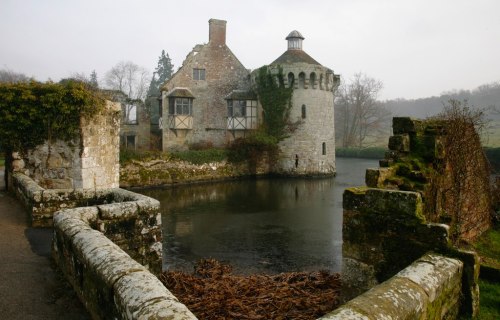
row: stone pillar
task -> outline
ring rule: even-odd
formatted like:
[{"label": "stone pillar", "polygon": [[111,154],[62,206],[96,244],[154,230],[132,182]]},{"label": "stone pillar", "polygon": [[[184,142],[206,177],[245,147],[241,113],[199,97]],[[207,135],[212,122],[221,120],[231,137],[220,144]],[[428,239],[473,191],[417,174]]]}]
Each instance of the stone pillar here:
[{"label": "stone pillar", "polygon": [[89,119],[81,118],[80,123],[80,136],[69,142],[60,140],[50,141],[38,146],[21,157],[14,153],[13,171],[26,174],[42,187],[46,189],[102,189],[119,187],[119,139],[120,117],[120,104],[108,101],[105,109],[102,113],[94,115]]}]

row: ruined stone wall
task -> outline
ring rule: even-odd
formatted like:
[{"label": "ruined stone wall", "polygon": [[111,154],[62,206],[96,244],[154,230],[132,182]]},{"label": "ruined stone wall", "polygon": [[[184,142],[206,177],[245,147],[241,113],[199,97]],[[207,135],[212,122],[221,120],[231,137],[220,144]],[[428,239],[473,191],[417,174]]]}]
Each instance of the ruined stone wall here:
[{"label": "ruined stone wall", "polygon": [[119,104],[108,102],[106,110],[101,114],[95,115],[90,119],[81,119],[80,123],[81,131],[80,137],[70,142],[58,140],[47,142],[29,151],[27,155],[14,154],[13,168],[14,172],[21,172],[29,176],[39,185],[47,189],[74,189],[78,188],[89,189],[116,188],[119,184],[119,140],[118,136],[120,119],[119,110]]},{"label": "ruined stone wall", "polygon": [[[380,161],[381,168],[366,170],[366,187],[349,188],[345,190],[343,197],[343,256],[345,261],[342,272],[347,291],[354,296],[393,276],[399,271],[427,252],[436,252],[463,262],[463,273],[461,277],[461,289],[457,294],[462,296],[460,308],[460,314],[476,315],[479,305],[478,279],[479,264],[477,255],[473,252],[462,251],[453,246],[452,235],[457,229],[441,222],[451,222],[435,219],[444,213],[434,209],[446,210],[446,191],[449,185],[453,167],[448,161],[442,138],[446,131],[442,122],[425,122],[408,118],[394,118],[393,127],[394,135],[389,141],[389,150],[386,159]],[[376,287],[357,300],[373,305],[378,304],[382,295],[391,295],[395,286]],[[379,312],[374,308],[359,308],[355,302],[357,312]],[[427,319],[427,311],[421,306],[414,306],[414,310],[424,310],[423,318]],[[478,207],[484,205],[478,200]],[[390,279],[390,283],[399,283]],[[348,308],[341,312],[350,312]],[[478,226],[483,223],[480,218]]]},{"label": "ruined stone wall", "polygon": [[[371,187],[413,191],[421,193],[424,201],[423,213],[428,221],[449,224],[452,229],[452,237],[454,241],[462,240],[469,241],[474,239],[491,226],[491,208],[489,182],[489,167],[480,144],[477,134],[472,127],[459,134],[469,137],[473,143],[468,146],[458,146],[454,151],[448,150],[445,143],[448,136],[447,123],[443,121],[429,120],[424,121],[403,117],[394,117],[393,122],[393,130],[394,134],[389,140],[389,151],[386,158],[381,161],[381,168],[367,170],[366,183]],[[460,163],[454,163],[456,157],[451,156],[458,148]]]},{"label": "ruined stone wall", "polygon": [[[181,67],[163,87],[163,109],[162,114],[164,126],[163,133],[163,150],[181,147],[185,147],[189,144],[201,141],[210,141],[215,146],[223,146],[229,139],[227,128],[227,103],[224,98],[235,89],[246,90],[250,89],[249,72],[234,55],[225,43],[220,42],[226,38],[218,33],[225,32],[225,20],[223,29],[219,23],[212,23],[220,20],[211,20],[211,37],[215,37],[205,45],[197,45],[186,58]],[[166,126],[168,114],[168,99],[165,94],[176,87],[188,88],[194,96],[193,107],[193,128],[189,130],[171,130]],[[193,80],[193,68],[205,69],[206,75],[206,80]]]},{"label": "ruined stone wall", "polygon": [[[149,114],[146,106],[141,102],[139,101],[134,103],[137,109],[137,123],[128,123],[122,118],[120,129],[120,133],[122,148],[126,145],[125,140],[127,136],[135,136],[135,146],[127,146],[129,148],[136,150],[151,150],[151,122]],[[122,103],[122,109],[126,106]],[[124,114],[122,110],[122,115]]]}]

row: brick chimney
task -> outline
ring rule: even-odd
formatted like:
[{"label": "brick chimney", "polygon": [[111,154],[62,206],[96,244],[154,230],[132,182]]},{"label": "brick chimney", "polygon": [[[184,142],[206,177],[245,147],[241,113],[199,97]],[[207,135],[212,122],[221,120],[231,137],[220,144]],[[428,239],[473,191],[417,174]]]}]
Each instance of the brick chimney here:
[{"label": "brick chimney", "polygon": [[226,21],[224,20],[210,19],[209,22],[209,43],[217,45],[225,45],[226,43]]}]

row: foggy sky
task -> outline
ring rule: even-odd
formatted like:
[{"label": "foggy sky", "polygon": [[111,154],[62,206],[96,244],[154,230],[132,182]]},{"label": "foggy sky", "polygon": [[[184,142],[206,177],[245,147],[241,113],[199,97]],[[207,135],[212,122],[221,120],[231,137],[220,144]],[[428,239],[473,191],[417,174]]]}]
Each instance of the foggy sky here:
[{"label": "foggy sky", "polygon": [[162,49],[169,53],[176,70],[195,45],[208,42],[208,19],[213,18],[227,20],[227,44],[243,64],[251,70],[273,61],[286,50],[285,38],[290,31],[299,30],[305,38],[303,47],[313,58],[348,80],[354,73],[362,72],[385,83],[380,99],[431,97],[452,89],[473,89],[479,85],[500,80],[500,0],[329,0],[304,1],[292,0],[245,0],[178,1],[44,0],[0,0],[0,67],[23,73],[42,81],[49,79],[57,81],[76,72],[89,74],[95,68],[100,82],[111,67],[123,60],[130,60],[153,72]]}]

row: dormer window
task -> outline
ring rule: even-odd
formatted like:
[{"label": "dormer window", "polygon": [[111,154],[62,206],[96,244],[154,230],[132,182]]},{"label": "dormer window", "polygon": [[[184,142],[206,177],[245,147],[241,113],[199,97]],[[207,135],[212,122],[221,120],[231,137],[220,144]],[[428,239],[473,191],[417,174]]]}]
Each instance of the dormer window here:
[{"label": "dormer window", "polygon": [[193,79],[196,80],[205,80],[205,69],[194,68],[193,71]]}]

